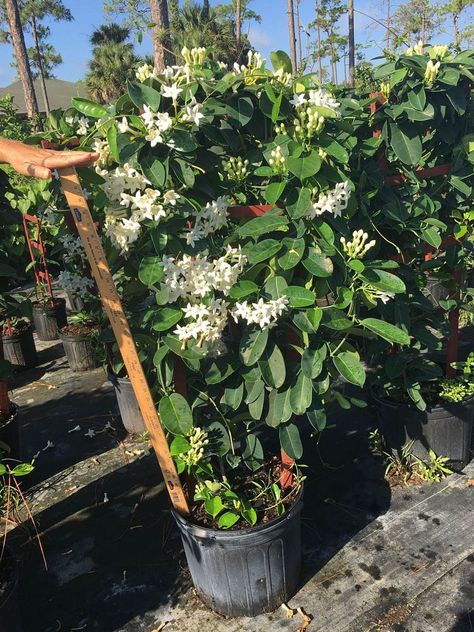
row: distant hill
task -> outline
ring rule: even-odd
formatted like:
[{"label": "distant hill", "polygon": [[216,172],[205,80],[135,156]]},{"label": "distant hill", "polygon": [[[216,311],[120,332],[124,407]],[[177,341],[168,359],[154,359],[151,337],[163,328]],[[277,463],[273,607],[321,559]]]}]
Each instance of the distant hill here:
[{"label": "distant hill", "polygon": [[[65,109],[71,106],[71,99],[76,96],[87,97],[88,95],[85,85],[81,82],[72,82],[56,79],[49,79],[45,81],[51,110],[60,108]],[[14,103],[18,110],[19,115],[26,115],[26,110],[21,82],[18,80],[5,87],[0,88],[0,98],[8,94],[12,95]],[[40,81],[35,79],[34,86],[37,98],[39,111],[44,114],[45,112]]]}]

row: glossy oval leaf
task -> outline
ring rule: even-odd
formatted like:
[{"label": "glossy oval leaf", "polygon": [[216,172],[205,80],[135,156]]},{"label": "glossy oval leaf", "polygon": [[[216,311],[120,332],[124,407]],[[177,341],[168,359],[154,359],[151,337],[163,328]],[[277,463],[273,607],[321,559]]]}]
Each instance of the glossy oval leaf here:
[{"label": "glossy oval leaf", "polygon": [[363,386],[366,378],[366,374],[364,366],[360,360],[358,354],[350,351],[343,351],[333,358],[333,362],[340,375],[348,382],[357,386]]},{"label": "glossy oval leaf", "polygon": [[284,358],[279,348],[276,344],[272,343],[267,345],[258,363],[263,378],[266,384],[271,387],[276,389],[283,385],[286,377],[286,370]]},{"label": "glossy oval leaf", "polygon": [[183,313],[181,309],[174,308],[168,307],[163,307],[157,311],[155,316],[152,322],[152,329],[155,331],[165,331],[169,329],[180,321],[183,316]]},{"label": "glossy oval leaf", "polygon": [[253,434],[248,434],[244,440],[244,450],[242,453],[242,458],[246,466],[252,471],[256,471],[262,466],[264,459],[264,455],[263,448],[258,438]]},{"label": "glossy oval leaf", "polygon": [[315,294],[311,291],[303,287],[299,286],[288,286],[285,293],[289,301],[290,307],[294,308],[298,308],[307,307],[313,305],[315,301]]},{"label": "glossy oval leaf", "polygon": [[164,269],[161,258],[156,256],[149,257],[144,257],[140,263],[138,273],[138,278],[144,285],[151,286],[160,281],[164,273]]},{"label": "glossy oval leaf", "polygon": [[169,396],[162,397],[159,404],[159,413],[161,421],[167,430],[176,435],[186,435],[192,430],[193,424],[193,420],[191,408],[183,396],[177,393],[174,393]]},{"label": "glossy oval leaf", "polygon": [[379,319],[371,318],[366,318],[360,322],[361,325],[389,342],[404,345],[410,345],[410,339],[407,333],[398,327]]},{"label": "glossy oval leaf", "polygon": [[304,414],[311,403],[313,394],[312,389],[312,381],[302,371],[298,376],[297,380],[294,386],[291,387],[290,398],[290,406],[295,415],[300,415]]},{"label": "glossy oval leaf", "polygon": [[267,345],[269,332],[268,329],[262,329],[253,330],[248,328],[245,329],[241,338],[239,351],[241,359],[245,366],[250,366],[256,363],[263,353]]},{"label": "glossy oval leaf", "polygon": [[287,423],[280,426],[279,431],[279,437],[282,450],[292,459],[299,460],[303,454],[303,448],[299,431],[297,426],[292,423]]}]

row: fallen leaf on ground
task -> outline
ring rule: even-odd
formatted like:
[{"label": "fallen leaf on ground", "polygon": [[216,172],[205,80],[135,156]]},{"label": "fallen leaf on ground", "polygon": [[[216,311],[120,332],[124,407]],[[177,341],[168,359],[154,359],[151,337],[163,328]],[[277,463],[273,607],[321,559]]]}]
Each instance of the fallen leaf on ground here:
[{"label": "fallen leaf on ground", "polygon": [[313,616],[304,612],[303,608],[299,607],[293,609],[288,606],[284,602],[281,607],[282,607],[286,613],[287,618],[291,619],[297,613],[303,620],[302,625],[295,632],[305,632],[313,620]]},{"label": "fallen leaf on ground", "polygon": [[467,487],[474,487],[474,479],[469,479],[466,484]]}]

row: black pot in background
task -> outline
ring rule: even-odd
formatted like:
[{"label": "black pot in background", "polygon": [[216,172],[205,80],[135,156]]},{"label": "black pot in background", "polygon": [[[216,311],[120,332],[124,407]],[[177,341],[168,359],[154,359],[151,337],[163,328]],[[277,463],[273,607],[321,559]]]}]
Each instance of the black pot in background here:
[{"label": "black pot in background", "polygon": [[59,330],[63,327],[67,325],[66,306],[65,298],[56,298],[54,306],[50,307],[39,304],[33,304],[33,320],[37,334],[39,340],[46,341],[55,340],[59,338]]},{"label": "black pot in background", "polygon": [[474,396],[458,403],[438,405],[423,412],[417,409],[414,405],[402,404],[386,399],[380,399],[373,395],[376,406],[378,421],[385,445],[395,455],[400,455],[403,447],[413,442],[411,452],[417,457],[424,461],[429,461],[429,450],[431,449],[439,456],[447,457],[451,461],[463,466],[469,462],[472,433],[474,418]]},{"label": "black pot in background", "polygon": [[16,561],[8,548],[4,549],[3,560],[0,556],[0,565],[7,564],[12,568],[12,576],[5,594],[0,597],[0,632],[22,632],[22,628],[20,616],[18,588],[19,578],[19,572],[18,565]]},{"label": "black pot in background", "polygon": [[65,352],[68,363],[72,371],[77,372],[82,372],[91,370],[97,367],[97,363],[94,356],[91,338],[89,334],[70,334],[61,332],[60,336]]},{"label": "black pot in background", "polygon": [[11,403],[11,417],[5,422],[0,424],[0,442],[7,444],[11,451],[8,453],[7,458],[20,460],[20,448],[19,431],[18,408],[15,403]]},{"label": "black pot in background", "polygon": [[35,366],[38,362],[38,358],[33,337],[33,330],[30,325],[28,328],[22,330],[17,334],[9,336],[3,334],[3,346],[5,359],[9,361],[15,366],[27,368]]},{"label": "black pot in background", "polygon": [[120,378],[108,371],[108,379],[113,384],[121,417],[124,426],[128,433],[133,434],[139,434],[145,432],[146,428],[130,380],[126,378]]},{"label": "black pot in background", "polygon": [[434,307],[439,308],[440,306],[440,301],[445,301],[450,299],[453,295],[455,291],[446,287],[442,284],[442,280],[435,276],[427,275],[427,284],[423,292],[430,301]]},{"label": "black pot in background", "polygon": [[303,503],[300,497],[287,513],[271,522],[247,529],[235,530],[215,530],[195,525],[173,510],[172,512],[181,533],[186,557],[196,591],[207,606],[225,616],[256,616],[262,613],[273,611],[293,596],[298,588],[301,563],[301,551],[300,516]]}]

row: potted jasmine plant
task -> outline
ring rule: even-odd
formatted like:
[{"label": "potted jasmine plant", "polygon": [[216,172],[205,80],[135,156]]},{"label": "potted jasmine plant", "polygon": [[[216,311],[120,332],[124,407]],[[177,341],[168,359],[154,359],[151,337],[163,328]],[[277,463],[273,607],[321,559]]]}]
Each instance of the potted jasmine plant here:
[{"label": "potted jasmine plant", "polygon": [[[408,346],[408,333],[386,321],[379,308],[406,289],[396,272],[397,263],[378,258],[379,243],[350,219],[358,209],[347,165],[354,140],[350,134],[353,102],[339,102],[326,91],[312,85],[310,76],[293,80],[288,57],[281,52],[273,55],[274,71],[267,70],[259,55],[249,54],[248,63],[229,72],[221,65],[207,59],[205,50],[184,51],[184,64],[155,77],[149,68],[140,68],[140,80],[129,84],[127,93],[114,105],[105,107],[79,98],[72,102],[80,114],[88,116],[88,135],[83,142],[101,151],[101,161],[88,183],[96,216],[103,212],[107,248],[132,326],[141,332],[144,353],[154,366],[147,371],[180,473],[187,474],[191,516],[176,516],[196,589],[206,604],[227,615],[253,615],[274,609],[297,589],[300,562],[299,527],[303,478],[296,463],[304,456],[300,429],[306,423],[317,433],[326,426],[326,406],[335,401],[345,408],[364,403],[343,394],[340,385],[345,381],[362,388],[366,379],[357,341],[367,338]],[[69,136],[55,139],[70,143],[78,115],[67,115]],[[250,588],[247,581],[249,575],[256,579]]]}]

